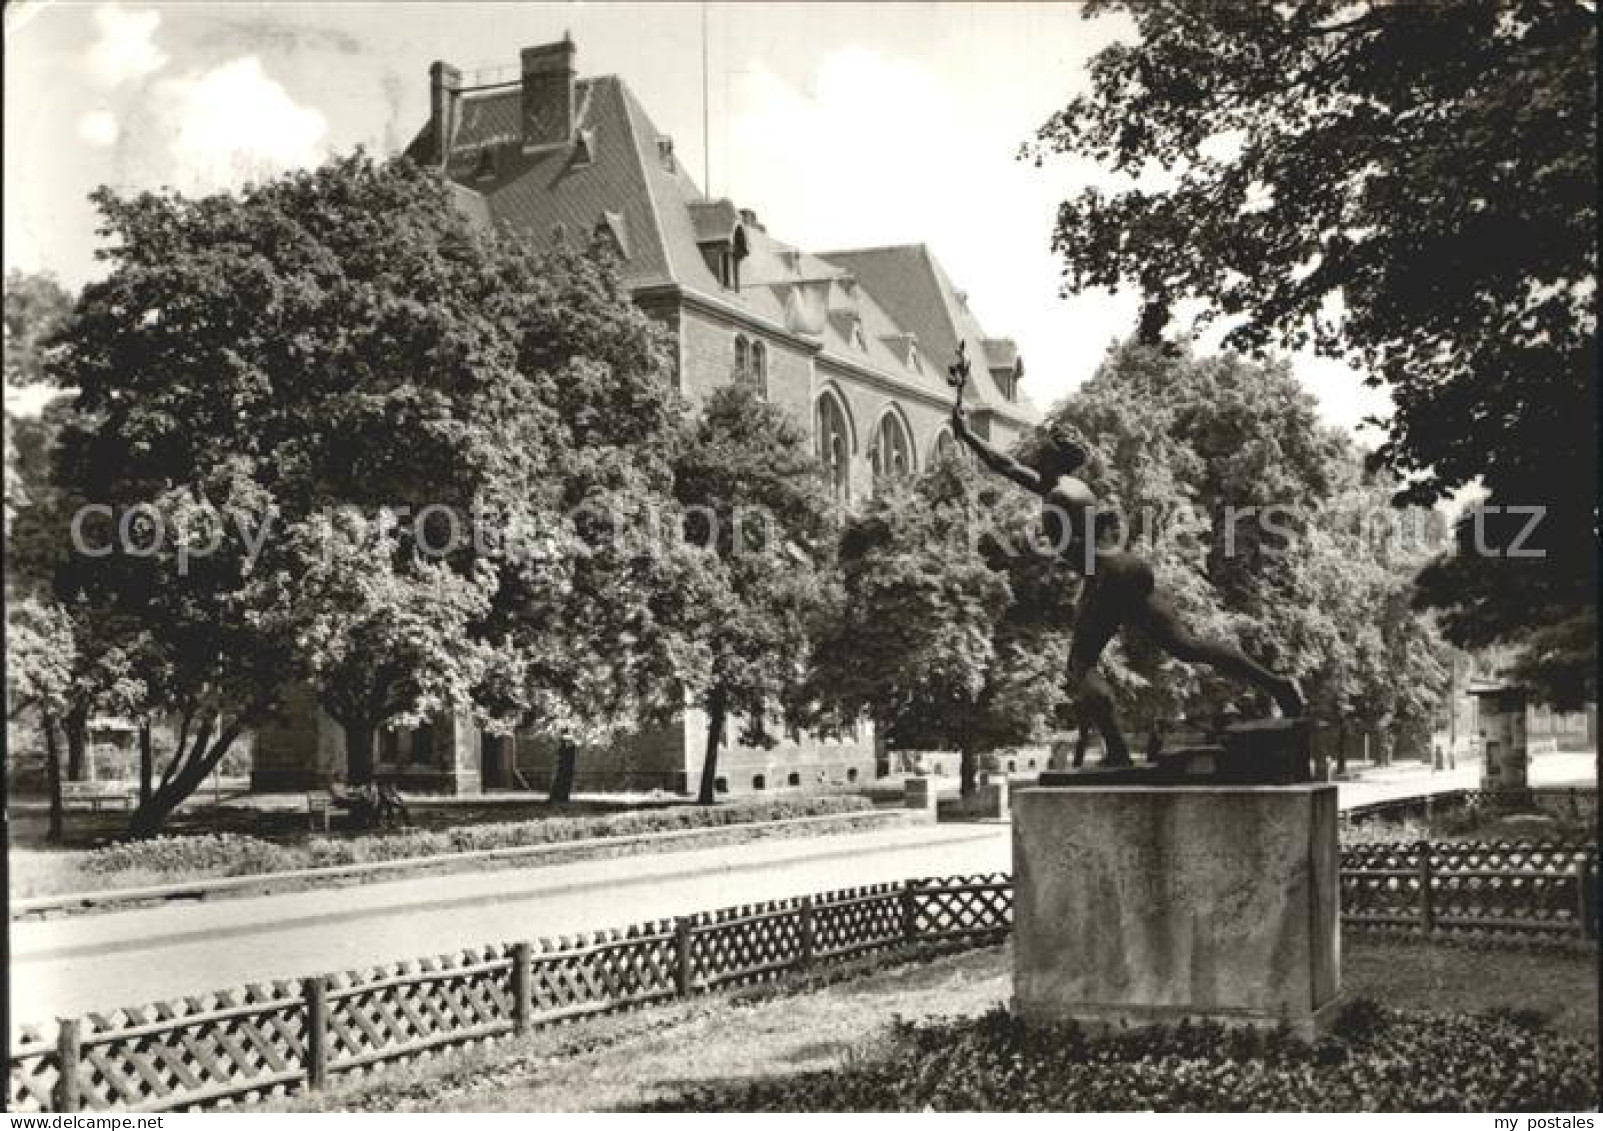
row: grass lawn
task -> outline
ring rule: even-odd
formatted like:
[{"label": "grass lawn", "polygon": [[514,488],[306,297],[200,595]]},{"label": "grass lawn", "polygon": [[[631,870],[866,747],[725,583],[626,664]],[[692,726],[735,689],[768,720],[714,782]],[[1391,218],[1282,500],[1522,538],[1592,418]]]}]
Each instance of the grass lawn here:
[{"label": "grass lawn", "polygon": [[[993,948],[893,966],[825,984],[805,980],[693,1000],[549,1030],[518,1041],[384,1072],[284,1106],[297,1110],[511,1111],[634,1110],[657,1105],[673,1107],[687,1093],[715,1093],[752,1083],[869,1065],[883,1049],[893,1017],[908,1020],[985,1014],[1011,995],[1009,951]],[[1349,996],[1369,998],[1394,1008],[1440,1012],[1503,1009],[1539,1012],[1556,1034],[1593,1042],[1598,1017],[1596,957],[1360,941],[1347,944],[1343,983]]]}]

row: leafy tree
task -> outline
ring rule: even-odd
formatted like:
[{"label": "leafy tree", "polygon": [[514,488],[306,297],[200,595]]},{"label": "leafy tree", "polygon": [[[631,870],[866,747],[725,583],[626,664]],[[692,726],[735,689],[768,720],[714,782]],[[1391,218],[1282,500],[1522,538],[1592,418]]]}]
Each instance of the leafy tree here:
[{"label": "leafy tree", "polygon": [[31,597],[15,604],[8,602],[6,633],[7,641],[7,719],[10,723],[31,711],[37,713],[46,748],[46,772],[49,801],[47,839],[58,843],[63,837],[62,769],[56,724],[70,705],[77,651],[70,618],[58,607]]},{"label": "leafy tree", "polygon": [[4,312],[3,319],[5,384],[8,390],[52,381],[46,362],[52,339],[64,323],[71,309],[73,300],[71,295],[50,273],[31,273],[13,269],[6,273],[4,285]]},{"label": "leafy tree", "polygon": [[608,547],[590,554],[596,518],[672,500],[671,454],[677,417],[664,334],[631,305],[607,262],[576,248],[541,254],[508,232],[475,227],[438,177],[403,160],[378,164],[360,153],[221,197],[98,194],[114,270],[86,291],[70,322],[57,376],[80,390],[61,462],[90,497],[120,509],[149,504],[156,524],[209,548],[179,569],[182,545],[74,562],[56,579],[62,592],[82,591],[131,617],[142,607],[174,613],[138,621],[160,659],[162,709],[200,713],[157,791],[151,820],[219,760],[240,730],[275,713],[286,683],[310,679],[323,706],[345,725],[349,775],[359,783],[371,774],[373,732],[451,705],[506,729],[518,718],[568,737],[628,723],[645,700],[666,701],[681,667],[670,607],[688,592],[676,573],[689,559]]},{"label": "leafy tree", "polygon": [[[312,676],[327,707],[350,718],[351,767],[358,779],[370,771],[368,727],[433,704],[439,689],[438,661],[413,633],[426,624],[445,653],[457,657],[464,610],[483,606],[496,573],[471,540],[430,558],[426,521],[404,525],[388,558],[362,561],[340,543],[328,570],[308,572],[307,555],[337,507],[368,517],[435,505],[464,523],[480,504],[516,515],[549,506],[557,490],[540,486],[554,374],[526,375],[517,362],[522,330],[499,287],[502,266],[524,258],[528,249],[469,225],[437,178],[404,162],[377,164],[360,154],[226,195],[193,200],[173,194],[97,195],[113,269],[105,280],[87,287],[66,328],[53,374],[79,391],[60,459],[64,479],[121,518],[144,506],[156,548],[117,546],[108,556],[65,555],[53,584],[138,626],[159,672],[149,707],[177,718],[178,743],[151,801],[133,818],[136,831],[152,830],[215,766],[242,732],[272,716],[288,682]],[[444,601],[387,632],[374,628],[409,599]],[[352,685],[363,680],[383,707],[352,714]],[[474,682],[457,672],[453,689]]]},{"label": "leafy tree", "polygon": [[[1098,464],[1087,472],[1103,502],[1121,516],[1120,536],[1149,559],[1182,619],[1199,632],[1241,639],[1247,651],[1300,680],[1317,716],[1344,727],[1414,728],[1435,709],[1443,678],[1430,619],[1408,607],[1412,577],[1428,544],[1421,511],[1395,512],[1387,505],[1394,483],[1364,471],[1362,457],[1342,434],[1318,423],[1311,399],[1283,363],[1259,364],[1234,355],[1197,359],[1184,347],[1159,348],[1132,341],[1113,348],[1097,373],[1055,412],[1085,433],[1099,452]],[[1123,711],[1145,722],[1247,709],[1241,686],[1164,657],[1138,634],[1127,634],[1105,662]]]},{"label": "leafy tree", "polygon": [[489,668],[475,696],[492,728],[519,730],[554,743],[557,756],[549,797],[556,804],[571,798],[581,750],[613,741],[682,711],[687,689],[702,685],[709,656],[700,628],[720,592],[707,555],[683,540],[672,467],[683,411],[674,387],[668,335],[632,303],[605,248],[559,246],[543,257],[524,255],[498,264],[499,315],[515,328],[519,369],[542,378],[541,396],[551,421],[540,488],[553,494],[551,513],[527,511],[504,526],[511,536],[504,570],[482,636],[500,648],[503,661]]},{"label": "leafy tree", "polygon": [[[1303,679],[1333,647],[1337,626],[1316,599],[1306,541],[1308,518],[1330,497],[1337,463],[1353,458],[1335,433],[1317,424],[1312,398],[1302,392],[1286,366],[1256,364],[1233,355],[1197,359],[1183,349],[1161,349],[1130,341],[1113,349],[1095,375],[1054,413],[1084,432],[1100,453],[1100,466],[1089,473],[1100,498],[1120,515],[1120,536],[1147,555],[1181,617],[1200,634],[1239,639],[1247,652],[1276,670]],[[1110,664],[1110,675],[1127,711],[1151,721],[1242,706],[1243,686],[1164,657],[1138,634],[1128,634]]]},{"label": "leafy tree", "polygon": [[12,394],[48,382],[46,362],[52,338],[59,330],[71,308],[72,298],[51,275],[27,273],[14,270],[7,272],[4,290],[4,369],[6,396],[5,419],[5,530],[9,536],[16,512],[50,484],[48,454],[59,424],[59,404],[47,404],[38,417],[12,411]]},{"label": "leafy tree", "polygon": [[282,608],[291,624],[298,655],[330,716],[344,729],[348,779],[359,784],[370,781],[374,775],[376,736],[386,727],[415,726],[440,713],[466,707],[486,665],[494,660],[493,651],[471,637],[474,625],[485,615],[494,586],[493,570],[486,564],[475,575],[463,576],[444,563],[422,558],[384,523],[366,524],[352,515],[336,513],[296,530],[291,538],[289,567],[274,582],[282,588]]},{"label": "leafy tree", "polygon": [[737,382],[715,390],[689,428],[675,465],[675,491],[686,512],[689,539],[714,551],[719,595],[703,620],[710,665],[701,699],[709,724],[697,800],[705,806],[715,803],[718,757],[732,715],[746,720],[741,741],[767,747],[775,742],[769,723],[777,711],[795,726],[804,718],[810,665],[820,622],[830,605],[836,530],[834,501],[813,454],[806,429],[786,411],[762,400],[750,386]]},{"label": "leafy tree", "polygon": [[[1145,295],[1144,334],[1154,339],[1182,300],[1200,300],[1203,319],[1227,319],[1226,346],[1246,351],[1308,346],[1356,365],[1390,392],[1396,407],[1377,457],[1399,474],[1398,501],[1427,505],[1479,479],[1494,506],[1542,506],[1547,515],[1524,544],[1542,556],[1515,559],[1474,550],[1472,519],[1457,530],[1458,548],[1421,577],[1420,601],[1443,610],[1448,635],[1466,647],[1535,633],[1528,672],[1551,693],[1595,694],[1596,525],[1592,498],[1597,468],[1595,289],[1596,174],[1595,11],[1571,0],[1477,0],[1453,5],[1304,0],[1269,5],[1165,0],[1151,3],[1092,2],[1087,17],[1123,12],[1134,21],[1138,39],[1105,48],[1091,65],[1091,88],[1049,119],[1027,151],[1038,162],[1057,152],[1093,159],[1123,177],[1116,189],[1087,188],[1061,205],[1054,237],[1068,289],[1131,284]],[[1490,545],[1511,549],[1527,516],[1496,523]]]},{"label": "leafy tree", "polygon": [[842,603],[839,619],[822,644],[817,672],[821,697],[847,718],[867,713],[890,749],[956,748],[960,753],[961,789],[966,796],[975,790],[981,753],[1034,738],[1063,705],[1069,602],[1075,591],[1073,575],[1041,550],[1024,496],[983,481],[965,459],[946,459],[911,483],[884,483],[880,495],[847,521],[841,537]]}]

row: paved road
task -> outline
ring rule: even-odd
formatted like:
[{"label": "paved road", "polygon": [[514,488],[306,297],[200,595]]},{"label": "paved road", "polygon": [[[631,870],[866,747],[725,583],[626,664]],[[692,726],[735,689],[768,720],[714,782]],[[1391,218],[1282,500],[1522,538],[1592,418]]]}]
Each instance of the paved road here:
[{"label": "paved road", "polygon": [[[926,826],[800,840],[776,841],[512,870],[422,877],[352,887],[12,923],[12,1018],[27,1022],[277,978],[295,977],[441,953],[486,942],[549,937],[738,904],[913,877],[1009,870],[1010,844],[1006,825],[997,823]],[[1466,765],[1454,773],[1433,773],[1414,767],[1372,771],[1361,781],[1340,784],[1342,806],[1475,785],[1478,771]],[[1532,762],[1533,785],[1595,781],[1594,760],[1588,755],[1543,755]]]}]

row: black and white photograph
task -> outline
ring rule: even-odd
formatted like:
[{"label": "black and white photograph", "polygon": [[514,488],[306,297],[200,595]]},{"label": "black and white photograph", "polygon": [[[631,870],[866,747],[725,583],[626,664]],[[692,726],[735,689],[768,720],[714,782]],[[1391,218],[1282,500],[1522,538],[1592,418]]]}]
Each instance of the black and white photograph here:
[{"label": "black and white photograph", "polygon": [[4,6],[5,1045],[7,1126],[160,1128],[168,1114],[928,1113],[1467,1113],[1483,1131],[1594,1127],[1599,1096],[1597,18],[1596,0],[1100,0],[984,3],[17,0]]}]

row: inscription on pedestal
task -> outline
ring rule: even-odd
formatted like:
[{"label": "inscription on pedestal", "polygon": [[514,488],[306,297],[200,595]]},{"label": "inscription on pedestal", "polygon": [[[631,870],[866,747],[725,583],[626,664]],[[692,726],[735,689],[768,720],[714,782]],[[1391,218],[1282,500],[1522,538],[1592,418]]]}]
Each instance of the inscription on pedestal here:
[{"label": "inscription on pedestal", "polygon": [[1015,895],[1015,1006],[1026,1018],[1140,1022],[1201,1018],[1271,1027],[1283,1023],[1311,1036],[1335,1003],[1340,983],[1335,787],[1302,783],[1288,786],[1207,786],[1037,788],[1016,792],[1013,810]]}]

